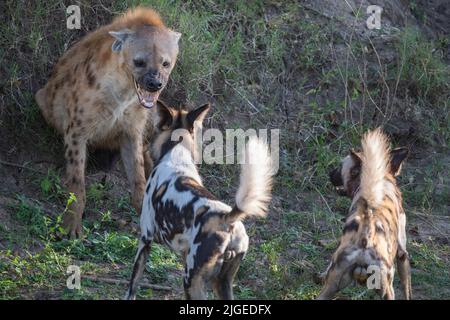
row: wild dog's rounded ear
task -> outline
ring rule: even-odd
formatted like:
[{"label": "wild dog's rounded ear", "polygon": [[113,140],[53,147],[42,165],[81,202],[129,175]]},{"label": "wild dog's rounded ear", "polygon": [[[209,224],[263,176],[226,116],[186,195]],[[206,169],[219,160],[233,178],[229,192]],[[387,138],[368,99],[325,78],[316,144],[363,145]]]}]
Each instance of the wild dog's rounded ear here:
[{"label": "wild dog's rounded ear", "polygon": [[160,100],[158,100],[157,103],[157,117],[155,117],[154,122],[156,126],[159,130],[166,130],[170,129],[171,125],[172,125],[175,112],[173,109]]},{"label": "wild dog's rounded ear", "polygon": [[113,42],[112,47],[112,51],[114,52],[118,52],[122,50],[123,45],[129,36],[133,34],[135,32],[129,29],[121,29],[123,30],[115,31],[109,31],[109,34],[115,38],[116,40]]},{"label": "wild dog's rounded ear", "polygon": [[355,164],[360,165],[361,163],[361,158],[358,154],[354,149],[350,149],[350,151],[349,152],[351,157],[355,163]]},{"label": "wild dog's rounded ear", "polygon": [[186,117],[187,123],[189,127],[189,128],[193,128],[195,122],[203,122],[204,119],[210,108],[210,104],[208,103],[200,107],[189,112]]},{"label": "wild dog's rounded ear", "polygon": [[400,173],[402,164],[405,159],[408,155],[409,154],[409,150],[407,148],[401,147],[402,148],[398,148],[391,150],[390,155],[391,159],[390,160],[390,170],[392,175],[397,177]]}]

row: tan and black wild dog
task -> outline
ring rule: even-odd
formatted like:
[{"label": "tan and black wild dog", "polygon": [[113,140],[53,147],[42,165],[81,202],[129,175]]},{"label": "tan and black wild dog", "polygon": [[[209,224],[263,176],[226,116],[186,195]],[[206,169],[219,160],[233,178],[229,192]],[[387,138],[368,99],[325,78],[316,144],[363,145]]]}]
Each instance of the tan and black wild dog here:
[{"label": "tan and black wild dog", "polygon": [[407,148],[390,149],[388,139],[379,128],[365,134],[362,139],[362,152],[353,151],[342,161],[341,166],[330,173],[330,179],[334,186],[338,187],[340,192],[351,198],[352,202],[345,224],[338,248],[333,255],[325,276],[323,288],[317,299],[332,299],[338,291],[346,287],[355,280],[361,284],[366,284],[371,276],[379,277],[371,282],[381,297],[385,299],[395,299],[393,284],[396,262],[402,286],[405,299],[411,299],[411,282],[409,258],[406,248],[406,216],[402,206],[402,197],[395,178],[400,172],[402,164],[408,153]]},{"label": "tan and black wild dog", "polygon": [[140,7],[128,11],[108,25],[102,27],[84,37],[67,51],[57,63],[47,84],[37,92],[35,98],[46,121],[64,136],[66,167],[66,176],[65,181],[69,191],[76,195],[77,200],[73,202],[64,217],[63,225],[71,237],[79,237],[82,230],[82,217],[85,206],[85,167],[88,147],[112,150],[120,150],[121,156],[132,191],[132,205],[140,212],[146,180],[144,166],[150,173],[152,164],[149,154],[144,152],[144,136],[152,123],[150,110],[156,102],[161,91],[166,85],[178,55],[178,44],[181,34],[171,30],[164,25],[159,15],[151,9]]},{"label": "tan and black wild dog", "polygon": [[249,216],[265,216],[271,196],[272,176],[272,164],[266,144],[257,138],[251,138],[247,145],[234,207],[231,207],[217,199],[204,187],[195,162],[197,151],[196,133],[209,109],[209,104],[189,112],[168,107],[158,102],[157,107],[159,118],[152,147],[154,157],[157,161],[146,188],[140,222],[141,230],[139,245],[126,298],[131,299],[135,298],[137,288],[150,252],[152,242],[164,243],[183,257],[185,267],[184,274],[184,286],[186,299],[207,299],[207,290],[211,287],[218,299],[233,299],[232,285],[234,277],[248,248],[249,239],[244,226],[241,220]]}]

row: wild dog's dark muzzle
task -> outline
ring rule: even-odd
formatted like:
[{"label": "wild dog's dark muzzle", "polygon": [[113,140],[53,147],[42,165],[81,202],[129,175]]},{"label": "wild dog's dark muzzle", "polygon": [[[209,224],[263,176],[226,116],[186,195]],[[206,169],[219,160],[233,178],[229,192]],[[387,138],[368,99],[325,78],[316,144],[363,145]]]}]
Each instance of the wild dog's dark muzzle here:
[{"label": "wild dog's dark muzzle", "polygon": [[340,168],[336,168],[329,173],[329,177],[332,184],[336,187],[341,187],[343,186],[343,182],[341,174],[341,168],[339,167]]},{"label": "wild dog's dark muzzle", "polygon": [[345,190],[344,189],[344,184],[342,178],[341,171],[341,167],[339,167],[333,170],[329,173],[329,177],[331,182],[336,188],[337,193],[342,196],[346,196],[347,194]]}]

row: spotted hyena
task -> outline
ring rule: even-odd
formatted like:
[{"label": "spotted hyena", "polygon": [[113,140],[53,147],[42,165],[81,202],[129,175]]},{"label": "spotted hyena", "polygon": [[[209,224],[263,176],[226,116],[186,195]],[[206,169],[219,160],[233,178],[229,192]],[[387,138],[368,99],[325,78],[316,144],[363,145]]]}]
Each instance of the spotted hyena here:
[{"label": "spotted hyena", "polygon": [[406,216],[402,206],[402,197],[395,178],[400,172],[402,164],[408,153],[407,148],[390,149],[388,139],[379,128],[367,133],[362,140],[362,152],[352,151],[342,162],[341,166],[330,173],[331,182],[339,189],[341,193],[351,198],[352,202],[338,247],[325,274],[325,284],[317,299],[331,299],[338,292],[355,280],[362,284],[372,284],[382,298],[389,299],[395,299],[393,283],[396,262],[405,299],[411,299],[411,281],[409,259],[406,247]]},{"label": "spotted hyena", "polygon": [[144,152],[144,134],[152,122],[147,120],[152,117],[152,108],[166,84],[177,59],[180,34],[171,30],[164,25],[159,15],[151,9],[141,7],[129,11],[117,18],[110,24],[102,27],[84,37],[66,52],[57,63],[47,84],[36,93],[36,100],[46,121],[64,136],[64,151],[66,162],[66,183],[69,191],[76,195],[77,201],[72,204],[62,222],[70,237],[79,237],[82,230],[82,216],[85,205],[85,171],[87,147],[115,150],[120,150],[121,156],[132,191],[132,204],[139,213],[146,180],[144,166],[150,171],[152,164],[149,154]]}]

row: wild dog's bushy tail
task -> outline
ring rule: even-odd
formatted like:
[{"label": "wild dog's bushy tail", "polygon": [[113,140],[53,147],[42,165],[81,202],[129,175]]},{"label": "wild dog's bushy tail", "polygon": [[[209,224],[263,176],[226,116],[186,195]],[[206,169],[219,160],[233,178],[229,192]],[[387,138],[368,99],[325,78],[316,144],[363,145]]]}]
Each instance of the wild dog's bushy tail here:
[{"label": "wild dog's bushy tail", "polygon": [[241,167],[240,182],[236,197],[236,202],[234,207],[228,216],[229,222],[245,219],[248,216],[253,216],[264,217],[267,213],[268,206],[271,200],[272,180],[273,173],[272,163],[267,144],[255,137],[251,137],[246,147],[244,162]]},{"label": "wild dog's bushy tail", "polygon": [[385,194],[384,180],[385,176],[388,173],[390,157],[388,137],[378,128],[368,132],[362,137],[362,152],[363,156],[362,163],[360,189],[360,194],[367,202],[370,207],[375,207],[382,202]]}]

